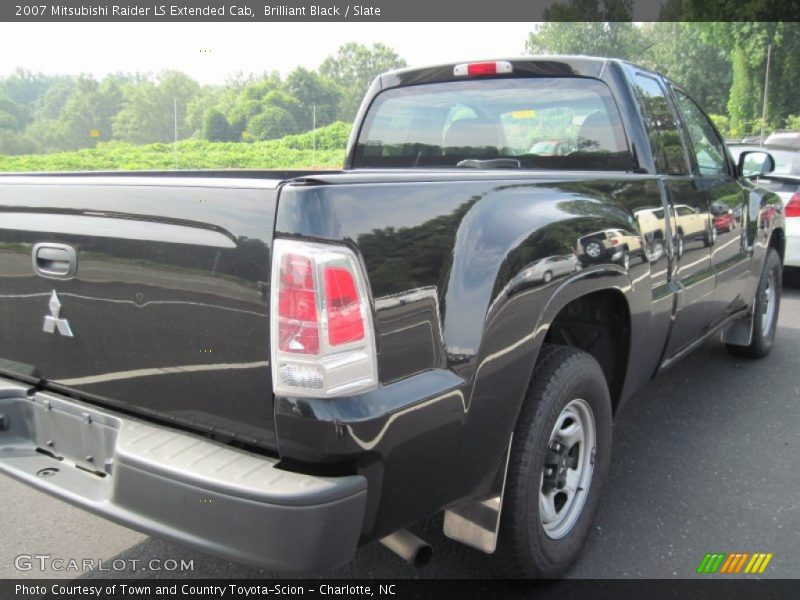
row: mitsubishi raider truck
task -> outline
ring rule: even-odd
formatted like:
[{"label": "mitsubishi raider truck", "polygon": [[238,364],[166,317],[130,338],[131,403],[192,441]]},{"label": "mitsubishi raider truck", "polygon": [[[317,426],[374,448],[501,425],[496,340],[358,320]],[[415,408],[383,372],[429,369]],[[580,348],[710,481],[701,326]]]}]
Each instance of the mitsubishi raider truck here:
[{"label": "mitsubishi raider truck", "polygon": [[[343,170],[335,172],[184,172],[0,175],[0,472],[112,521],[222,557],[280,572],[328,569],[350,561],[359,547],[378,540],[411,561],[423,562],[430,549],[406,528],[443,511],[445,535],[485,552],[510,577],[557,577],[573,562],[587,536],[609,471],[613,417],[636,389],[713,335],[735,355],[756,358],[768,355],[776,333],[785,237],[780,199],[754,182],[773,167],[771,156],[732,158],[709,118],[678,85],[628,62],[586,57],[529,57],[521,59],[443,65],[390,72],[375,79],[359,111]],[[716,229],[710,206],[726,205],[740,222],[726,231]],[[539,141],[566,140],[568,153],[531,153]],[[603,231],[605,251],[591,255],[586,239]],[[745,173],[744,162],[762,166]]]}]

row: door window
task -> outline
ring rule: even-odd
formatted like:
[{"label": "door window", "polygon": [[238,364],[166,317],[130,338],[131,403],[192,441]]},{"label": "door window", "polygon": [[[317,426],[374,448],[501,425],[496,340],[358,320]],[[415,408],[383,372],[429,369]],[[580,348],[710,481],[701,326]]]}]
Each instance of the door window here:
[{"label": "door window", "polygon": [[700,175],[717,176],[728,174],[727,162],[725,158],[725,150],[723,142],[716,133],[707,117],[691,99],[679,90],[674,90],[678,105],[686,125]]},{"label": "door window", "polygon": [[671,175],[688,175],[689,171],[685,151],[678,126],[664,90],[655,78],[638,73],[635,77],[636,86],[651,147],[658,172]]}]

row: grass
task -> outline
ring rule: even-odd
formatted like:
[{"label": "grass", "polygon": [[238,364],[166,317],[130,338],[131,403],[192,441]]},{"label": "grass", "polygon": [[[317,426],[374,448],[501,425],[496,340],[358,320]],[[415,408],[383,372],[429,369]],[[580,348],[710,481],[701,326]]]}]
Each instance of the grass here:
[{"label": "grass", "polygon": [[[153,144],[138,146],[116,141],[98,143],[96,148],[57,153],[13,156],[0,155],[0,171],[9,172],[122,170],[219,169],[269,169],[342,168],[350,125],[339,122],[317,129],[315,137],[311,132],[286,137],[281,139],[248,143],[226,143],[201,140],[186,140],[173,144]],[[316,152],[312,149],[316,137]]]}]

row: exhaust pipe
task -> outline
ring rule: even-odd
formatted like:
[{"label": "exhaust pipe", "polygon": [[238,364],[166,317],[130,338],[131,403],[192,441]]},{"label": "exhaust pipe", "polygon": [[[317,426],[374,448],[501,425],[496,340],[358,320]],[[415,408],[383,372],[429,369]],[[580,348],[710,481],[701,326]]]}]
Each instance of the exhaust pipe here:
[{"label": "exhaust pipe", "polygon": [[432,550],[429,544],[407,530],[403,529],[395,532],[379,540],[381,544],[415,567],[422,567],[428,564],[432,556]]}]

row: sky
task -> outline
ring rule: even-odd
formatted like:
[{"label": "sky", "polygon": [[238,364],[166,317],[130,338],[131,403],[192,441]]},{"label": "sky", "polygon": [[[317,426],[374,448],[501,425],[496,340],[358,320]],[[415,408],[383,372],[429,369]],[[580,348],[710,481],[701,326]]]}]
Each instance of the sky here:
[{"label": "sky", "polygon": [[220,84],[239,71],[245,74],[277,70],[285,75],[299,65],[314,69],[341,45],[350,41],[369,45],[380,42],[390,46],[412,66],[476,59],[508,57],[522,55],[527,34],[535,27],[534,23],[263,23],[0,23],[0,77],[11,74],[17,68],[48,74],[71,74],[88,73],[100,78],[108,73],[123,72],[155,73],[169,68],[183,71],[201,83]]}]

